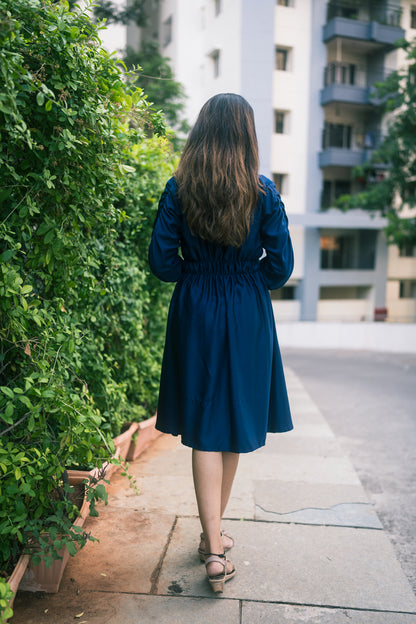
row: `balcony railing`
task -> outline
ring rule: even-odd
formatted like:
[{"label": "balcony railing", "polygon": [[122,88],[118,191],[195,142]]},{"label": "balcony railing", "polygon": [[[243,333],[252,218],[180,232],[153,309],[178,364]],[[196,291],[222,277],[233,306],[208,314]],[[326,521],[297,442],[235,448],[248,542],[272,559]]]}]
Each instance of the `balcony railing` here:
[{"label": "balcony railing", "polygon": [[402,9],[396,4],[385,2],[378,0],[374,1],[368,0],[331,0],[328,5],[327,10],[327,22],[338,17],[368,22],[373,21],[390,26],[400,27]]},{"label": "balcony railing", "polygon": [[352,41],[357,40],[368,42],[372,45],[375,43],[384,48],[391,49],[396,41],[405,36],[405,32],[400,26],[401,8],[396,5],[389,4],[380,0],[372,2],[371,0],[331,0],[328,6],[327,21],[323,29],[323,41],[327,42],[337,37]]},{"label": "balcony railing", "polygon": [[363,129],[364,130],[358,130],[351,125],[327,123],[323,131],[322,140],[322,149],[332,148],[349,149],[376,149],[381,143],[383,137],[382,132]]},{"label": "balcony railing", "polygon": [[322,138],[322,151],[319,155],[319,163],[320,167],[328,167],[332,166],[345,167],[355,167],[369,161],[374,150],[379,147],[383,139],[381,132],[374,132],[370,130],[359,131],[351,125],[339,124],[327,124],[323,131]]},{"label": "balcony railing", "polygon": [[392,70],[374,71],[357,64],[341,62],[331,62],[325,67],[324,74],[324,88],[321,92],[321,103],[323,106],[334,102],[342,102],[357,105],[376,105],[380,102],[373,97],[375,91],[374,84],[385,80]]},{"label": "balcony railing", "polygon": [[334,84],[338,84],[362,87],[369,87],[378,82],[383,82],[394,70],[386,67],[382,70],[373,71],[357,64],[339,61],[328,63],[324,70],[324,86],[329,86]]}]

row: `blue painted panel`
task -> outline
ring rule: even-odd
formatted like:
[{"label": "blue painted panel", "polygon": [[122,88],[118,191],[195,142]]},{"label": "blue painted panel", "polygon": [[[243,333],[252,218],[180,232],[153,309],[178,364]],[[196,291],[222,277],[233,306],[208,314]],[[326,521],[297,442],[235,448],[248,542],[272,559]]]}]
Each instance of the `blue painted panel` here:
[{"label": "blue painted panel", "polygon": [[365,150],[354,150],[338,148],[328,148],[319,153],[319,166],[322,167],[336,166],[343,167],[353,167],[361,165],[364,161],[365,155]]},{"label": "blue painted panel", "polygon": [[333,102],[339,102],[366,105],[372,103],[369,97],[369,92],[368,88],[350,85],[336,84],[332,84],[321,90],[321,106]]},{"label": "blue painted panel", "polygon": [[326,42],[335,37],[342,37],[359,40],[376,42],[391,47],[397,39],[404,37],[405,32],[402,28],[395,26],[391,26],[374,21],[370,22],[366,22],[358,20],[354,20],[346,18],[336,17],[323,26],[323,40]]}]

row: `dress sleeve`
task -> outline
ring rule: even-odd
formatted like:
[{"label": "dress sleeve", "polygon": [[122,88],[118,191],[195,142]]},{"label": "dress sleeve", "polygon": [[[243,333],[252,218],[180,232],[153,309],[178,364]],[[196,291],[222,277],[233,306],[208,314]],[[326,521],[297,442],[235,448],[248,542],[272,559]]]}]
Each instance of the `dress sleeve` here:
[{"label": "dress sleeve", "polygon": [[266,195],[264,199],[261,228],[260,229],[261,239],[265,254],[264,258],[260,261],[260,267],[267,284],[270,291],[279,288],[285,284],[289,278],[293,270],[294,260],[292,244],[288,228],[288,221],[284,206],[279,194],[272,182],[268,181],[266,188]]},{"label": "dress sleeve", "polygon": [[180,242],[181,220],[181,215],[176,196],[176,185],[172,179],[167,184],[159,202],[159,205],[148,253],[149,264],[152,272],[161,280],[167,282],[175,282],[180,278],[182,271],[182,260],[178,253]]}]

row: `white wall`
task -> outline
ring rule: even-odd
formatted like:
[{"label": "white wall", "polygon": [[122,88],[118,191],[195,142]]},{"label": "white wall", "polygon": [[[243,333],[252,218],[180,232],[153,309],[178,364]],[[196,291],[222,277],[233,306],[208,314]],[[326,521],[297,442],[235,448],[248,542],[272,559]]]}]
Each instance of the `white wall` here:
[{"label": "white wall", "polygon": [[[191,125],[194,123],[201,107],[208,98],[220,92],[240,92],[241,78],[240,58],[241,54],[240,34],[241,30],[241,13],[239,0],[223,1],[221,13],[216,16],[214,10],[214,2],[210,0],[163,0],[162,5],[161,23],[173,14],[173,35],[172,42],[162,50],[163,55],[171,58],[175,77],[183,86],[188,97],[185,116]],[[210,54],[217,48],[220,52],[220,75],[214,78],[214,65]]]},{"label": "white wall", "polygon": [[416,353],[416,324],[387,323],[383,322],[373,323],[346,323],[304,322],[286,323],[277,321],[277,332],[280,346],[284,348],[346,349],[351,350],[365,350],[396,353]]},{"label": "white wall", "polygon": [[311,16],[312,2],[296,1],[293,7],[275,6],[275,45],[290,48],[288,71],[274,71],[273,82],[273,105],[274,109],[289,111],[289,134],[274,134],[272,142],[272,151],[271,162],[273,172],[288,173],[288,192],[285,196],[288,212],[301,213],[305,212],[307,201],[307,192],[308,124],[310,100],[311,95],[309,90],[310,80]]}]

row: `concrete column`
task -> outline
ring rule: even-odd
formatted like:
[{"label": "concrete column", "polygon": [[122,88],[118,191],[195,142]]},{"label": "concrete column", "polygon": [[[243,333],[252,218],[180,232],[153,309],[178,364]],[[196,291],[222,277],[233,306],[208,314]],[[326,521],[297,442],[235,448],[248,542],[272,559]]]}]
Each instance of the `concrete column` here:
[{"label": "concrete column", "polygon": [[260,172],[269,177],[271,173],[271,140],[273,128],[273,83],[274,61],[274,44],[275,0],[261,0],[257,2],[250,0],[242,0],[241,67],[241,95],[247,99],[254,109],[260,156]]},{"label": "concrete column", "polygon": [[301,312],[301,320],[306,321],[317,321],[317,310],[319,298],[319,290],[320,286],[319,282],[320,268],[320,238],[319,229],[315,228],[305,228],[305,247],[304,278],[300,290]]},{"label": "concrete column", "polygon": [[377,235],[375,269],[375,294],[374,301],[375,307],[385,307],[386,303],[387,265],[388,267],[388,247],[386,238],[384,232],[380,230]]}]

